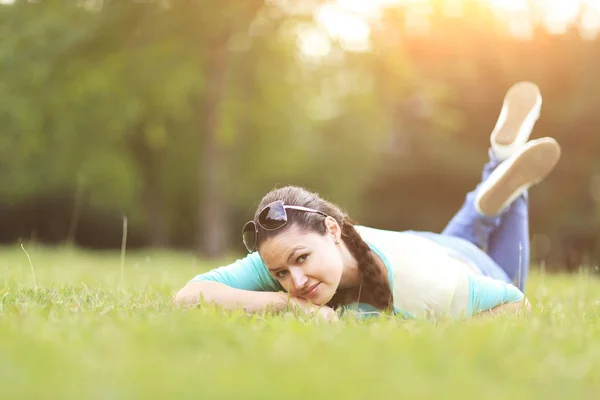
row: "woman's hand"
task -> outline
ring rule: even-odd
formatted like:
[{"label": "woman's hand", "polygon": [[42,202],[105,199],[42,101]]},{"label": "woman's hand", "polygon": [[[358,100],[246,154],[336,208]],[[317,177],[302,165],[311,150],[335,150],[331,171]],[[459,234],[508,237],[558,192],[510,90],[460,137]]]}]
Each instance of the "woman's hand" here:
[{"label": "woman's hand", "polygon": [[292,307],[296,307],[302,311],[310,315],[313,315],[318,318],[330,322],[334,322],[339,320],[338,314],[336,312],[333,308],[323,305],[319,306],[312,303],[304,299],[296,297],[290,297],[290,304]]}]

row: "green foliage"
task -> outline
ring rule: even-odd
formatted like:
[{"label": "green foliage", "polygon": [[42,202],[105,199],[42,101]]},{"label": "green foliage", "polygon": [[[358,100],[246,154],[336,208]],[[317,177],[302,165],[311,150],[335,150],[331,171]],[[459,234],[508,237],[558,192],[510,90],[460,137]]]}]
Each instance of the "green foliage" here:
[{"label": "green foliage", "polygon": [[[588,231],[599,223],[598,203],[590,194],[591,176],[598,170],[597,99],[598,40],[582,40],[574,28],[563,35],[550,35],[535,24],[531,40],[510,37],[507,23],[478,0],[457,1],[462,13],[449,13],[449,2],[436,0],[429,16],[429,32],[415,32],[406,18],[416,9],[392,5],[371,27],[370,51],[359,53],[347,51],[334,39],[330,56],[316,60],[298,52],[298,30],[317,26],[311,14],[320,2],[224,1],[213,3],[180,1],[22,2],[0,7],[0,187],[0,201],[14,206],[60,194],[68,197],[82,189],[87,207],[129,214],[138,229],[147,230],[150,244],[192,244],[196,235],[213,230],[199,213],[211,191],[204,184],[209,176],[215,178],[211,187],[228,212],[220,223],[237,232],[263,194],[275,186],[290,184],[304,185],[341,204],[362,222],[389,228],[440,229],[460,204],[465,191],[475,186],[504,94],[515,81],[528,79],[540,84],[545,105],[534,135],[555,136],[564,148],[563,162],[536,196],[532,196],[532,227],[560,237],[566,226],[576,232],[586,220]],[[205,150],[214,136],[216,162],[207,165]]]}]

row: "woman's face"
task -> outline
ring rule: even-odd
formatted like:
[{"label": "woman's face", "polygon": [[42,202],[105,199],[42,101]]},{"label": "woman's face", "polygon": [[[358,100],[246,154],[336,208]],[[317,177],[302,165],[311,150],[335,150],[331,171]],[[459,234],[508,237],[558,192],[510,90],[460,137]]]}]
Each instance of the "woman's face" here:
[{"label": "woman's face", "polygon": [[339,245],[336,245],[336,230],[330,231],[324,235],[313,232],[308,233],[300,231],[297,226],[293,226],[279,234],[266,240],[260,247],[260,254],[271,275],[278,280],[285,290],[293,296],[303,298],[314,304],[321,305],[326,303],[332,298],[339,286],[343,270],[343,260]]}]

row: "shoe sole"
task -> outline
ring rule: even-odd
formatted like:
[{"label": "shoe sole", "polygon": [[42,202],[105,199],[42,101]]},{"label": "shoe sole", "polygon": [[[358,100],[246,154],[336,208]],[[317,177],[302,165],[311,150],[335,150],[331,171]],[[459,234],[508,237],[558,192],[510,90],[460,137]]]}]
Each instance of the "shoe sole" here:
[{"label": "shoe sole", "polygon": [[[520,82],[511,87],[506,94],[503,107],[506,107],[506,117],[502,123],[493,134],[492,141],[501,146],[509,146],[514,143],[518,136],[521,128],[534,110],[539,107],[538,102],[541,102],[541,94],[539,88],[534,83],[528,82]],[[536,120],[539,115],[535,115]]]},{"label": "shoe sole", "polygon": [[559,145],[553,138],[542,138],[528,143],[524,148],[511,159],[505,161],[505,166],[500,165],[489,177],[496,181],[488,185],[483,185],[480,191],[481,195],[476,200],[477,211],[484,215],[493,216],[498,214],[527,189],[545,178],[553,169],[560,159],[561,149]]}]

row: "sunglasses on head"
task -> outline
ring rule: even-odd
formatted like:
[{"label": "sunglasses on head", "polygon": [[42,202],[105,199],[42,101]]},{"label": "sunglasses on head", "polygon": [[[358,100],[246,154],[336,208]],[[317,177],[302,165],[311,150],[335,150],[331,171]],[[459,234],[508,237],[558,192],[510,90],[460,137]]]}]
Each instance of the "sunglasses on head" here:
[{"label": "sunglasses on head", "polygon": [[317,213],[325,217],[329,216],[321,211],[299,206],[285,205],[283,201],[279,200],[269,204],[260,211],[256,223],[254,220],[248,222],[244,225],[242,235],[244,244],[249,253],[253,252],[256,248],[258,233],[258,225],[265,230],[272,231],[279,229],[287,224],[288,218],[286,210],[291,209],[300,211]]}]

